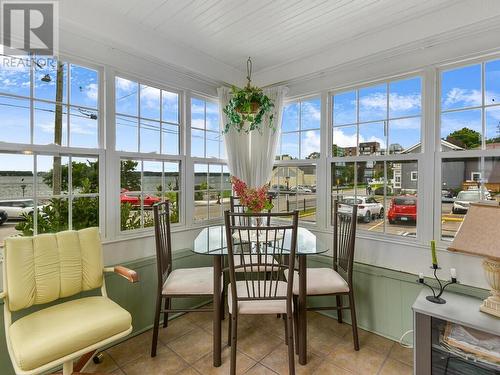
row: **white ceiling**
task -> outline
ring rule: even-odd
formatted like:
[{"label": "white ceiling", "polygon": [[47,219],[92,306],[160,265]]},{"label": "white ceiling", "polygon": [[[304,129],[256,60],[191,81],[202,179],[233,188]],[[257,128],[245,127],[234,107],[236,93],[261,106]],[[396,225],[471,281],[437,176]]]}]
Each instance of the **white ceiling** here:
[{"label": "white ceiling", "polygon": [[[247,56],[252,56],[255,77],[263,83],[268,84],[311,73],[329,66],[329,57],[335,56],[330,65],[342,63],[340,56],[347,58],[348,46],[354,42],[386,32],[385,37],[376,42],[379,49],[393,48],[397,45],[414,42],[416,38],[427,38],[454,29],[500,16],[500,1],[490,0],[259,0],[89,0],[82,1],[66,0],[60,4],[62,24],[80,27],[117,43],[124,47],[128,46],[138,51],[149,48],[148,55],[155,56],[171,64],[182,66],[214,79],[225,81],[234,80],[238,75],[245,76]],[[398,35],[398,28],[405,29],[403,25],[418,22],[410,35]],[[366,54],[372,53],[372,43],[366,46]],[[319,66],[315,56],[324,60]],[[363,54],[363,47],[355,56]],[[90,19],[84,16],[86,12],[91,15]]]}]

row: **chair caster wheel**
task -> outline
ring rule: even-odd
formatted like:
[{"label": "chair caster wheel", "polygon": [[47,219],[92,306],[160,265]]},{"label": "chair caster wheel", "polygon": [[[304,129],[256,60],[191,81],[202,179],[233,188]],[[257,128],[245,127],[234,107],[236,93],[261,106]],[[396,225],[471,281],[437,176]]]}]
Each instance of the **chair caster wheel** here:
[{"label": "chair caster wheel", "polygon": [[104,357],[102,353],[98,353],[100,354],[96,354],[93,358],[93,361],[95,364],[99,364],[103,362]]}]

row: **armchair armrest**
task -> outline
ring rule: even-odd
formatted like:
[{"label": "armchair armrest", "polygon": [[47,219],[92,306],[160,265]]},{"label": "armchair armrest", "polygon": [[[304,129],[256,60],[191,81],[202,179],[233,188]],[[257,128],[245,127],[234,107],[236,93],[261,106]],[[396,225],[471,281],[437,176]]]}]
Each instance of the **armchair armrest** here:
[{"label": "armchair armrest", "polygon": [[139,281],[138,275],[136,271],[129,269],[123,266],[117,266],[113,267],[106,267],[104,268],[104,272],[113,272],[123,277],[129,281],[129,282],[134,283]]},{"label": "armchair armrest", "polygon": [[1,291],[0,294],[0,300],[6,298],[7,294],[5,291]]}]

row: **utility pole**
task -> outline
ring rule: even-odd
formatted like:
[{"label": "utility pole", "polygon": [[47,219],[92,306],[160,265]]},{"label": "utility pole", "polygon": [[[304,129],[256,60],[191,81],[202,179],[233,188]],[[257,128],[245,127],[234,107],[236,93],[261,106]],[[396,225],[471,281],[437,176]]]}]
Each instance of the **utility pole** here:
[{"label": "utility pole", "polygon": [[[57,64],[56,89],[56,102],[54,127],[54,143],[58,145],[62,145],[62,122],[63,112],[62,108],[63,92],[63,72],[64,64],[58,61]],[[53,157],[53,173],[52,177],[53,195],[60,195],[61,193],[62,180],[61,165],[61,157],[58,155]]]}]

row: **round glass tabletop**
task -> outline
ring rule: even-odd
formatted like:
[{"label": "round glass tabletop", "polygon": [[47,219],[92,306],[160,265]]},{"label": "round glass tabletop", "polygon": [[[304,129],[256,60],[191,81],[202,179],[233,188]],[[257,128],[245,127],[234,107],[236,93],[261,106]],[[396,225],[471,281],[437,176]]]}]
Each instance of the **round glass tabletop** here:
[{"label": "round glass tabletop", "polygon": [[[205,228],[196,236],[193,246],[193,251],[198,254],[209,255],[226,255],[228,254],[226,242],[225,225],[218,225]],[[297,241],[297,250],[296,255],[308,255],[319,254],[327,252],[330,248],[328,243],[305,228],[299,226],[298,230]],[[290,230],[286,232],[284,240],[284,248],[289,250],[291,237]]]}]

